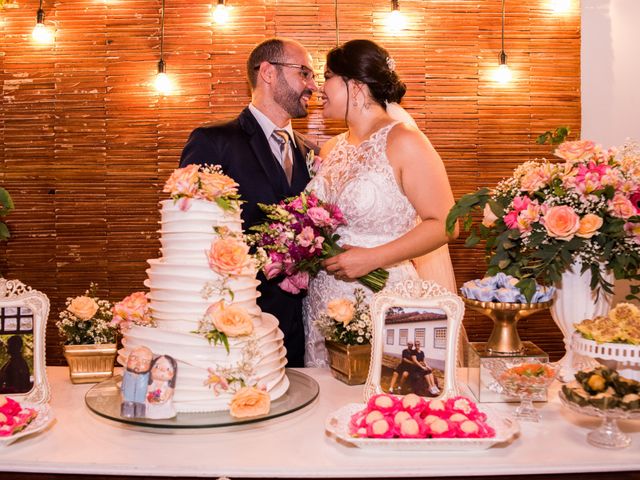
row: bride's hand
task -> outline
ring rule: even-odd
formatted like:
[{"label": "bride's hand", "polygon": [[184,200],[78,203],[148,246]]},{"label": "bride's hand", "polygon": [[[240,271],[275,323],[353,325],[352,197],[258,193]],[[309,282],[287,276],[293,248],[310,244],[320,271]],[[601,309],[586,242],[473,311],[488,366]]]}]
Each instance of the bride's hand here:
[{"label": "bride's hand", "polygon": [[338,280],[352,280],[363,276],[369,273],[378,267],[375,263],[375,256],[369,248],[357,247],[349,245],[344,245],[340,246],[346,251],[329,258],[323,262],[323,267]]}]

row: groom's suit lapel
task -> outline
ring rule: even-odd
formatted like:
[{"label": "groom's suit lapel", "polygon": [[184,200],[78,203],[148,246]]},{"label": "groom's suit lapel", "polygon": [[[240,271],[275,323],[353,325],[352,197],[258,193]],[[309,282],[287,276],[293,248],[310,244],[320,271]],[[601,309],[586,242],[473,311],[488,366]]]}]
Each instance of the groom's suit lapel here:
[{"label": "groom's suit lapel", "polygon": [[257,121],[248,108],[245,108],[238,117],[240,125],[245,132],[249,137],[249,144],[257,160],[269,181],[269,183],[275,194],[279,196],[281,181],[277,163],[273,156],[268,142],[263,131]]}]

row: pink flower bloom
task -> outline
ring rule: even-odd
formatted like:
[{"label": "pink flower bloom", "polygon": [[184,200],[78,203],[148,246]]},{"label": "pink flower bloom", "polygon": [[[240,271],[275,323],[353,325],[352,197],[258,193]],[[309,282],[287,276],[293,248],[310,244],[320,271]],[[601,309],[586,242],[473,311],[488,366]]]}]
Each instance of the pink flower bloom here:
[{"label": "pink flower bloom", "polygon": [[526,209],[522,210],[518,215],[517,220],[517,227],[521,233],[528,232],[532,231],[532,224],[540,220],[540,212],[541,210],[539,205],[537,202],[533,202],[528,205]]},{"label": "pink flower bloom", "polygon": [[555,151],[555,155],[569,162],[578,162],[592,155],[596,151],[596,146],[594,142],[585,140],[563,142]]},{"label": "pink flower bloom", "polygon": [[551,167],[547,164],[543,164],[527,173],[521,178],[520,183],[521,183],[520,188],[524,191],[529,192],[533,192],[540,189],[549,183],[551,176]]},{"label": "pink flower bloom", "polygon": [[281,274],[283,270],[283,264],[280,262],[268,262],[264,267],[264,272],[267,279],[270,280]]},{"label": "pink flower bloom", "polygon": [[308,247],[313,244],[314,240],[314,230],[310,227],[304,227],[300,233],[296,236],[296,240],[299,245],[303,247]]},{"label": "pink flower bloom", "polygon": [[119,302],[115,304],[112,310],[113,316],[111,323],[112,326],[118,326],[121,330],[130,328],[131,323],[142,325],[149,325],[154,323],[150,313],[149,304],[145,292],[135,292]]},{"label": "pink flower bloom", "polygon": [[303,210],[304,206],[302,198],[302,194],[294,200],[289,204],[290,208],[301,211]]},{"label": "pink flower bloom", "polygon": [[178,205],[181,211],[188,211],[191,205],[191,198],[189,197],[181,197],[178,201]]},{"label": "pink flower bloom", "polygon": [[309,280],[309,276],[308,272],[299,272],[295,274],[285,278],[279,285],[282,289],[290,293],[294,294],[298,294],[302,290],[308,288]]},{"label": "pink flower bloom", "polygon": [[638,191],[631,195],[630,200],[636,211],[636,215],[640,214],[640,191]]},{"label": "pink flower bloom", "polygon": [[504,218],[504,221],[506,225],[509,229],[512,229],[517,228],[518,224],[517,222],[518,216],[518,212],[515,210],[513,210],[507,214]]},{"label": "pink flower bloom", "polygon": [[518,213],[523,210],[524,210],[528,207],[531,202],[531,200],[526,196],[518,196],[513,198],[513,206],[516,212]]},{"label": "pink flower bloom", "polygon": [[493,212],[490,207],[489,203],[486,203],[483,212],[483,218],[482,223],[485,227],[489,228],[495,225],[495,223],[497,219],[497,217]]},{"label": "pink flower bloom", "polygon": [[329,226],[331,225],[331,217],[328,211],[321,207],[311,207],[307,212],[307,214],[314,224],[320,227]]},{"label": "pink flower bloom", "polygon": [[620,193],[616,193],[613,199],[608,202],[609,211],[610,211],[612,215],[621,218],[626,219],[637,214],[637,210],[635,205],[624,195]]},{"label": "pink flower bloom", "polygon": [[549,236],[562,240],[568,241],[572,239],[580,226],[580,218],[570,206],[553,206],[548,209],[544,215],[543,222]]},{"label": "pink flower bloom", "polygon": [[186,167],[177,169],[173,172],[163,188],[163,192],[172,194],[170,196],[187,196],[191,197],[195,195],[198,189],[199,181],[198,171],[199,169],[198,165],[191,164]]}]

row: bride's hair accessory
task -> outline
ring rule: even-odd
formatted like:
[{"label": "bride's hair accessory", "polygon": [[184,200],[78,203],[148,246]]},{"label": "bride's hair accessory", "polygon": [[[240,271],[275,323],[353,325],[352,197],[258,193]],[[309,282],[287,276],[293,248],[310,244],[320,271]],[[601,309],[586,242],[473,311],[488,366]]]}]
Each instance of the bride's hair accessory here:
[{"label": "bride's hair accessory", "polygon": [[390,71],[395,71],[396,65],[396,63],[394,59],[390,57],[386,57],[385,60],[388,67]]}]

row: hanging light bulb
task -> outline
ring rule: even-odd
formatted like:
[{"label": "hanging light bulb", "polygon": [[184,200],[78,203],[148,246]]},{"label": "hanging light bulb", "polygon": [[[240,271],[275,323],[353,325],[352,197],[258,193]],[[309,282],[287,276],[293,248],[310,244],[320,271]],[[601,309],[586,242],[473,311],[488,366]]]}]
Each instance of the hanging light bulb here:
[{"label": "hanging light bulb", "polygon": [[155,87],[158,92],[163,95],[168,95],[172,93],[173,87],[172,81],[166,73],[166,63],[161,59],[158,63],[158,72],[156,76],[155,83]]},{"label": "hanging light bulb", "polygon": [[227,6],[224,0],[219,0],[212,12],[212,18],[215,23],[219,25],[224,25],[229,21],[230,11],[231,7]]},{"label": "hanging light bulb", "polygon": [[385,23],[388,30],[393,33],[398,33],[406,28],[407,24],[406,18],[399,9],[399,0],[392,0],[392,8],[386,18]]},{"label": "hanging light bulb", "polygon": [[32,37],[34,41],[40,44],[48,44],[52,43],[54,38],[53,33],[44,23],[45,13],[42,7],[42,0],[40,0],[40,4],[39,8],[37,12],[37,21],[35,26],[32,32]]},{"label": "hanging light bulb", "polygon": [[551,0],[551,6],[552,10],[556,13],[564,13],[568,11],[570,9],[571,5],[571,0]]},{"label": "hanging light bulb", "polygon": [[505,52],[504,45],[504,32],[505,10],[505,0],[502,0],[502,19],[501,42],[502,47],[499,58],[499,65],[494,75],[494,78],[498,83],[505,84],[511,81],[512,77],[512,73],[507,63],[507,56]]}]

